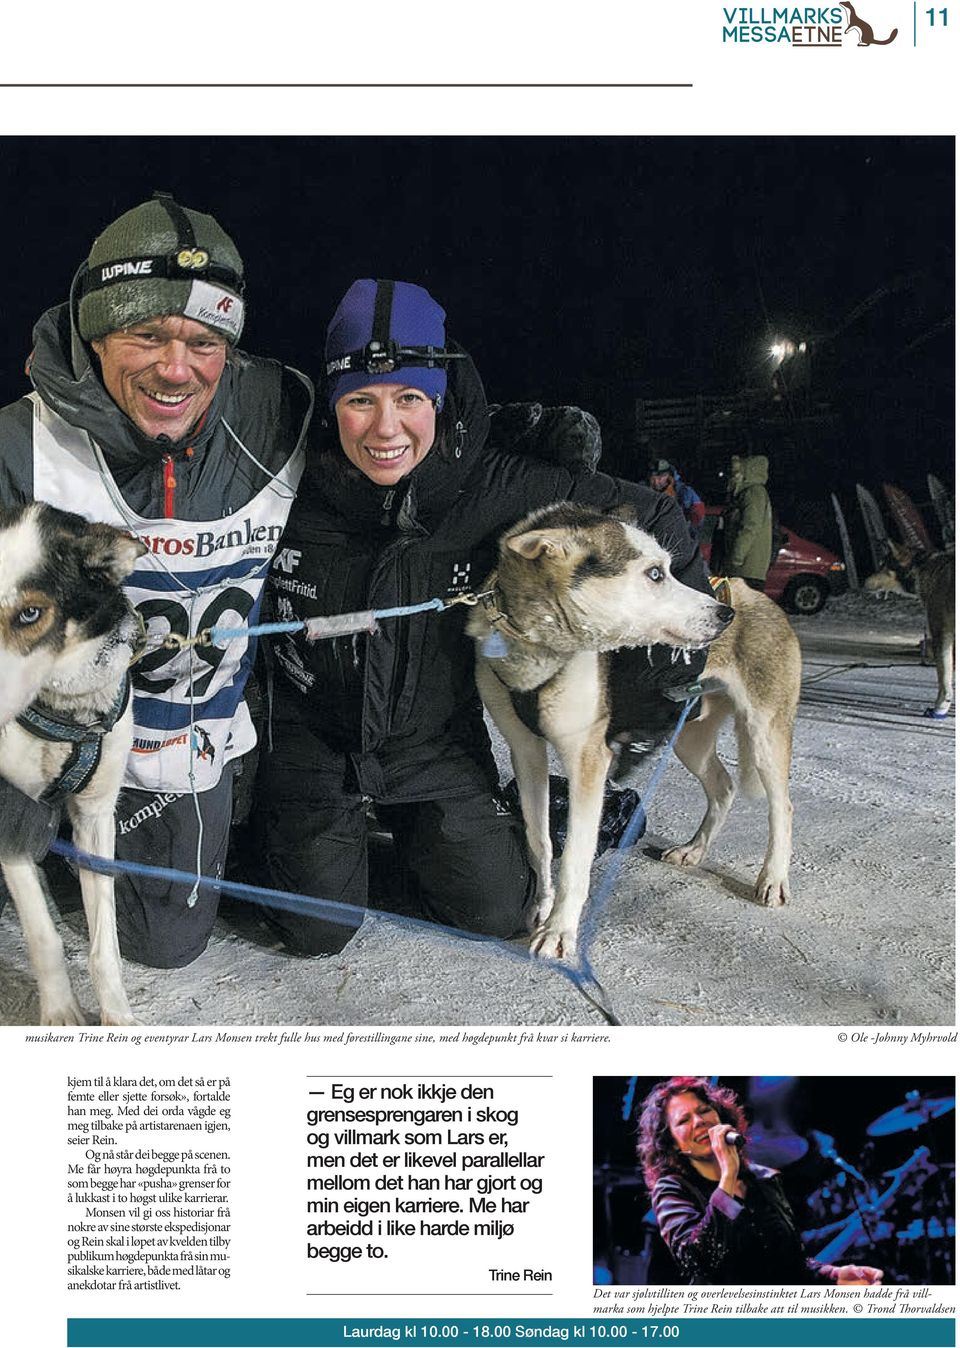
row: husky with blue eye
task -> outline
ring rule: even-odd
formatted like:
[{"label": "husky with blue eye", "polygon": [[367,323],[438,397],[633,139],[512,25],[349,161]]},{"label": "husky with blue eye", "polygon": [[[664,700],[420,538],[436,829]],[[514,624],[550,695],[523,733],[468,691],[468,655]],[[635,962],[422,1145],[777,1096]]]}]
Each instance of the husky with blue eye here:
[{"label": "husky with blue eye", "polygon": [[[146,549],[142,543],[110,525],[94,523],[40,502],[0,512],[0,774],[26,796],[52,806],[65,805],[79,849],[113,858],[115,837],[114,810],[132,740],[132,712],[128,669],[141,629],[120,584]],[[5,830],[0,866],[19,916],[40,993],[40,1024],[86,1024],[70,984],[61,940],[49,912],[41,876],[29,848]],[[113,880],[81,869],[80,882],[90,941],[89,968],[103,1024],[131,1024],[133,1017],[123,985],[117,935]]]},{"label": "husky with blue eye", "polygon": [[[566,501],[535,512],[502,536],[496,572],[485,583],[486,600],[471,611],[467,631],[477,642],[477,683],[483,701],[510,748],[526,830],[528,850],[539,880],[532,949],[547,956],[572,958],[581,914],[587,896],[607,773],[613,758],[612,741],[630,725],[630,711],[619,704],[630,699],[613,665],[629,649],[663,644],[681,649],[701,648],[716,640],[735,617],[732,608],[679,582],[672,575],[670,553],[631,520],[628,507],[606,515]],[[552,852],[549,831],[548,742],[559,754],[568,780],[570,804],[568,830],[555,894],[551,874]]]}]

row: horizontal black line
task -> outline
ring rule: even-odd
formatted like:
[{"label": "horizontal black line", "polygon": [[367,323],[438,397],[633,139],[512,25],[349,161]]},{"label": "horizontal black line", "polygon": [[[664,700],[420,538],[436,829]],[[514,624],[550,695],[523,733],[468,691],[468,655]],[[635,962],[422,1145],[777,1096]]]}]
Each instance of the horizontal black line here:
[{"label": "horizontal black line", "polygon": [[368,1297],[418,1296],[429,1297],[552,1297],[553,1293],[465,1292],[461,1293],[445,1292],[352,1292],[348,1293],[338,1292],[306,1292],[306,1296],[337,1297],[355,1297],[359,1296]]},{"label": "horizontal black line", "polygon": [[534,83],[528,82],[480,83],[278,83],[55,83],[26,82],[0,84],[1,89],[298,89],[470,89],[629,89],[694,88],[692,83],[566,83],[554,82]]}]

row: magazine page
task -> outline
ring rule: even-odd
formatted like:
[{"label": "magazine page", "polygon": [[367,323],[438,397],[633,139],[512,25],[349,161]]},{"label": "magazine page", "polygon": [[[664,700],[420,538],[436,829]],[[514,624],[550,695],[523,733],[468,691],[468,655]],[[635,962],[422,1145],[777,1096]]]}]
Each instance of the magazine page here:
[{"label": "magazine page", "polygon": [[684,5],[486,6],[482,12],[207,10],[166,15],[63,7],[11,15],[0,61],[4,266],[0,382],[0,1035],[5,1067],[2,1252],[10,1343],[50,1348],[315,1348],[372,1343],[926,1346],[956,1343],[956,1124],[954,639],[956,12],[894,0],[815,6],[732,6],[697,0]]}]

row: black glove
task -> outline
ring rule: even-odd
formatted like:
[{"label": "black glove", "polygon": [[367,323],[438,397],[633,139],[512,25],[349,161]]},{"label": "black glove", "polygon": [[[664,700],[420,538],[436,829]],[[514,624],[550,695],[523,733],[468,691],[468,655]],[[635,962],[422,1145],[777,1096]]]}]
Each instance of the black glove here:
[{"label": "black glove", "polygon": [[[707,651],[689,652],[689,664],[681,658],[673,659],[675,652],[669,647],[654,646],[648,655],[647,648],[627,648],[617,651],[610,665],[610,698],[618,713],[618,722],[612,729],[614,736],[623,746],[610,774],[612,780],[618,782],[629,780],[632,768],[665,742],[672,733],[686,700],[684,693],[698,682],[707,658]],[[699,698],[688,714],[688,719],[695,719],[700,710]]]},{"label": "black glove", "polygon": [[[596,845],[595,858],[600,856],[611,847],[617,846],[640,801],[639,793],[631,788],[617,789],[608,782],[605,786],[604,798]],[[551,774],[549,778],[549,826],[554,858],[561,856],[566,842],[569,818],[569,785],[566,778]],[[515,779],[511,779],[501,791],[502,798],[516,816],[522,818],[518,787]],[[646,827],[646,817],[642,813],[635,826],[636,834],[635,841],[642,837]]]},{"label": "black glove", "polygon": [[599,423],[592,414],[577,407],[567,406],[544,408],[540,403],[513,403],[491,408],[491,436],[501,448],[520,454],[529,454],[567,467],[574,471],[595,472],[602,452],[602,441]]},{"label": "black glove", "polygon": [[0,777],[0,857],[7,858],[30,856],[37,862],[42,861],[57,833],[61,814],[58,808],[34,800],[21,792],[4,778]]}]

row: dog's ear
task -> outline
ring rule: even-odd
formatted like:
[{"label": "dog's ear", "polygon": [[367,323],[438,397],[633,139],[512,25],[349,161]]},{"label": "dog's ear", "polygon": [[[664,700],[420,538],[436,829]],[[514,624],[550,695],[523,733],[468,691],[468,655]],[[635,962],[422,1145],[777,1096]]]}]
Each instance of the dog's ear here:
[{"label": "dog's ear", "polygon": [[639,521],[638,511],[635,505],[628,502],[624,502],[608,512],[606,512],[610,518],[616,519],[631,525],[636,526]]},{"label": "dog's ear", "polygon": [[545,554],[549,557],[558,558],[568,555],[572,550],[572,540],[568,531],[564,529],[548,529],[529,531],[506,540],[507,548],[528,560],[534,560]]},{"label": "dog's ear", "polygon": [[149,550],[140,540],[121,530],[105,523],[95,523],[87,526],[80,540],[82,564],[89,573],[113,583],[118,584],[130,575],[138,558]]}]

